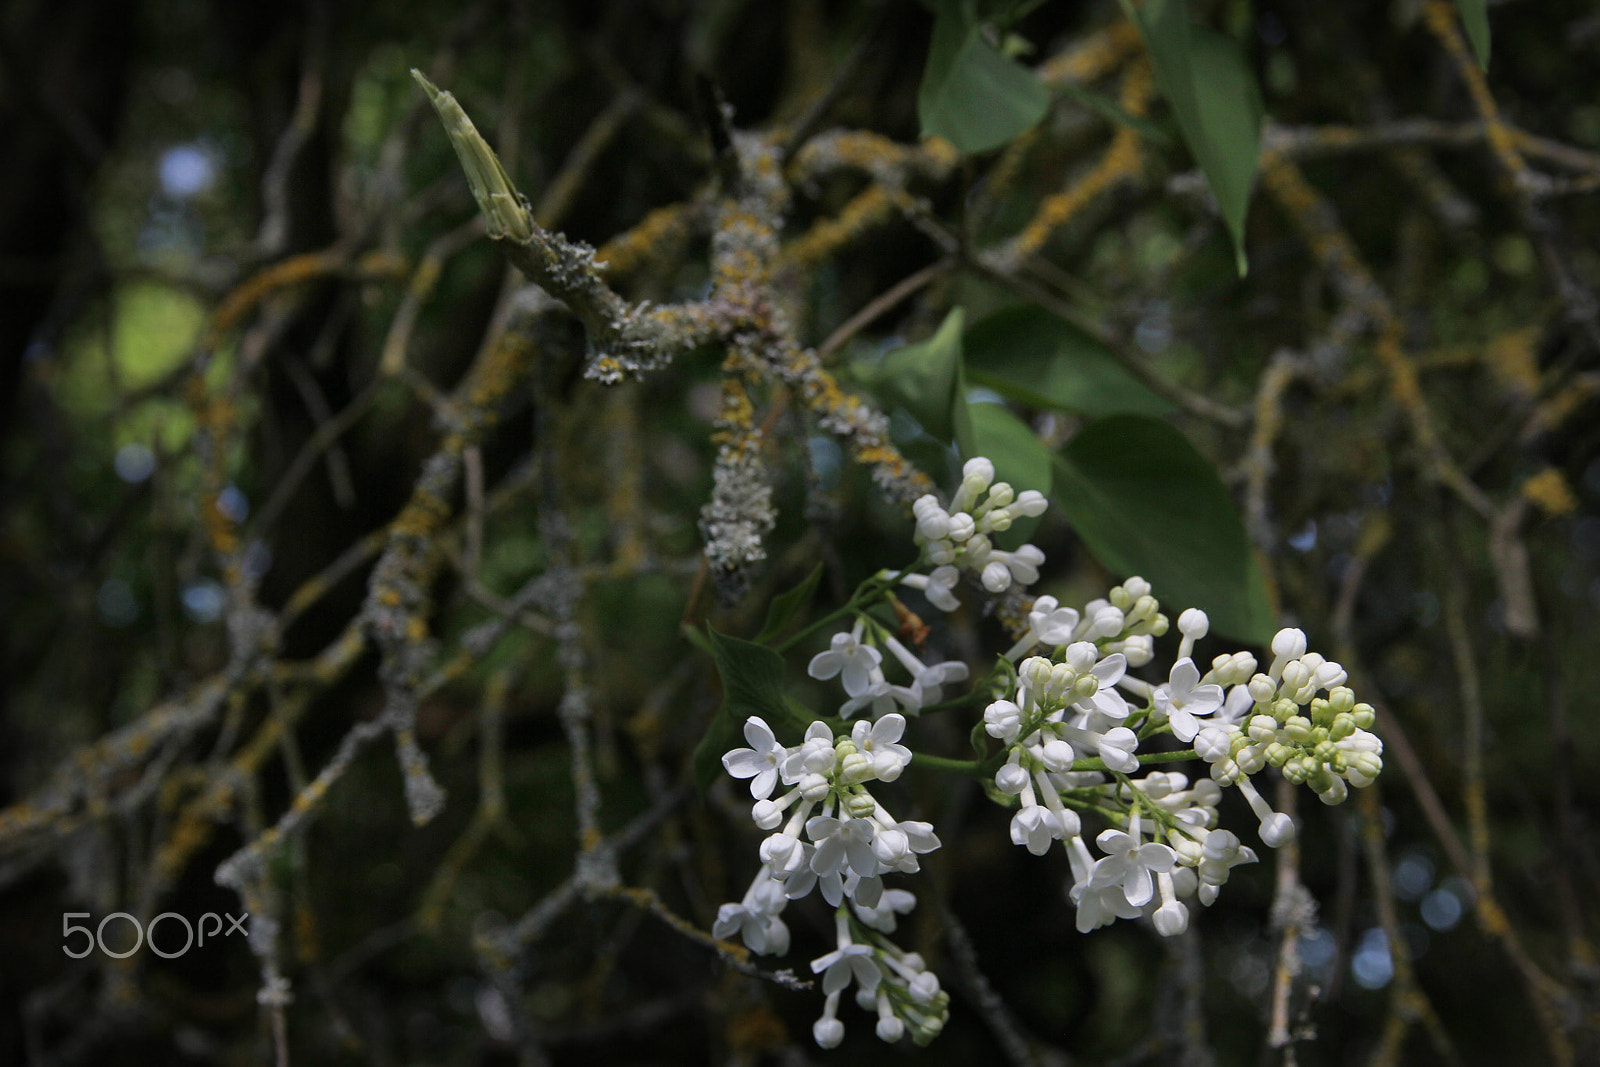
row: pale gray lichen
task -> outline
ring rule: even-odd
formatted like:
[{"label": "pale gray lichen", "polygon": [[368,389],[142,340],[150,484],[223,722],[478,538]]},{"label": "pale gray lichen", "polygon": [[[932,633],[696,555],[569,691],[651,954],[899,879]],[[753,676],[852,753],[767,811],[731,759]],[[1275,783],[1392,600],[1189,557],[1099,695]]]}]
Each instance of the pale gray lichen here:
[{"label": "pale gray lichen", "polygon": [[763,540],[774,524],[776,513],[771,501],[772,490],[759,457],[760,433],[752,430],[737,444],[725,443],[720,447],[713,475],[714,483],[711,500],[703,507],[699,526],[705,542],[705,555],[714,579],[719,599],[724,605],[738,602],[748,586],[748,568],[766,557]]}]

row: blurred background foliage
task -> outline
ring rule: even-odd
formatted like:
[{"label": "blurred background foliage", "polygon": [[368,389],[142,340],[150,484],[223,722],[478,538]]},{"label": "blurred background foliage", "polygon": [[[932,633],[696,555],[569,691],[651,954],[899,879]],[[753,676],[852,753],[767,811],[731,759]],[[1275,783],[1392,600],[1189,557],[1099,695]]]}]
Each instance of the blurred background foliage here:
[{"label": "blurred background foliage", "polygon": [[[836,1053],[809,1044],[819,997],[744,974],[695,937],[748,881],[756,840],[737,790],[692,791],[689,758],[719,703],[715,668],[679,632],[685,622],[753,636],[771,598],[823,562],[822,601],[909,557],[909,520],[779,386],[756,394],[779,519],[742,601],[714,602],[695,521],[710,490],[722,353],[704,349],[645,379],[608,389],[579,376],[580,331],[564,314],[537,313],[537,374],[487,404],[425,537],[414,602],[387,604],[374,566],[470,398],[453,394],[528,297],[489,240],[410,67],[457,94],[551,228],[599,247],[630,300],[693,300],[705,294],[718,124],[695,90],[701,74],[727,99],[735,126],[794,136],[852,127],[913,146],[933,14],[910,0],[391,3],[15,0],[0,11],[0,366],[5,379],[0,871],[0,1063],[139,1063],[876,1062],[891,1054],[859,1021]],[[1247,276],[1118,4],[984,5],[995,47],[1046,75],[1048,113],[1017,140],[895,185],[870,167],[823,172],[796,184],[779,295],[800,340],[870,390],[873,363],[965,309],[968,379],[1062,453],[1098,406],[1167,417],[1208,460],[1238,506],[1276,622],[1303,626],[1378,707],[1389,767],[1380,785],[1338,810],[1300,804],[1300,849],[1238,872],[1220,901],[1172,945],[1129,923],[1082,937],[1061,895],[1066,861],[1025,855],[976,786],[908,774],[900,803],[940,828],[905,944],[923,952],[955,993],[951,1023],[927,1062],[1595,1063],[1600,555],[1600,14],[1580,0],[1493,3],[1488,95],[1475,94],[1453,5],[1412,0],[1196,0],[1191,16],[1241,47],[1264,97],[1263,171],[1242,230]],[[241,912],[247,906],[282,923],[266,965],[236,937],[181,956],[65,957],[61,914]],[[384,743],[341,757],[340,746],[388,707],[381,627],[398,618],[420,660],[413,734],[449,799],[436,819],[413,827],[405,772]],[[1041,590],[1080,603],[1119,581],[1053,509],[1033,534],[1049,558]],[[279,821],[325,767],[333,784],[276,849],[251,901],[214,883],[217,865]],[[970,610],[940,622],[931,641],[978,664],[1004,639],[997,621]],[[946,487],[950,455],[900,410],[894,439]],[[576,880],[597,834],[611,835],[624,893]],[[827,916],[799,907],[792,967],[827,949]],[[265,965],[294,985],[283,1033],[257,999]],[[929,746],[960,755],[970,721],[925,722]],[[1042,238],[1009,260],[993,252],[1048,215]],[[1283,893],[1278,862],[1296,868],[1318,908]],[[1132,361],[1170,385],[1159,397],[1125,374]],[[831,694],[796,683],[793,695],[823,710]],[[1289,930],[1300,971],[1279,975]]]}]

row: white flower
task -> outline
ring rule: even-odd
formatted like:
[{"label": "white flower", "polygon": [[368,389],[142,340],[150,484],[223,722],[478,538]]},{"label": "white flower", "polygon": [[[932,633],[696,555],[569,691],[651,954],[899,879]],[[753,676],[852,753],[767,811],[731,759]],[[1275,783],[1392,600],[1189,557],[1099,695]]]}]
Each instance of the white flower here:
[{"label": "white flower", "polygon": [[852,697],[858,697],[867,691],[871,684],[870,671],[881,663],[881,655],[875,648],[859,643],[863,624],[859,619],[850,633],[838,633],[833,636],[830,649],[814,656],[808,665],[808,675],[819,680],[828,680],[840,675],[847,694]]},{"label": "white flower", "polygon": [[898,743],[906,726],[906,718],[898,713],[889,713],[875,722],[857,721],[852,728],[852,740],[857,750],[871,760],[878,779],[885,782],[891,782],[898,778],[911,759],[910,749]]},{"label": "white flower", "polygon": [[942,685],[966,680],[969,674],[967,665],[960,661],[945,661],[930,665],[926,664],[892,635],[886,638],[885,643],[893,655],[912,676],[912,684],[910,688],[917,696],[917,710],[927,704],[936,703],[942,698]]},{"label": "white flower", "polygon": [[1080,619],[1079,613],[1071,607],[1060,607],[1055,597],[1042,596],[1035,599],[1028,616],[1030,634],[1046,645],[1057,646],[1072,643],[1072,635]]},{"label": "white flower", "polygon": [[1113,722],[1122,722],[1128,715],[1130,710],[1125,700],[1115,687],[1125,677],[1127,662],[1123,653],[1113,653],[1097,659],[1098,651],[1090,642],[1076,642],[1067,648],[1067,661],[1079,675],[1074,684],[1076,692],[1089,684],[1084,679],[1089,676],[1095,678],[1095,688],[1088,696],[1076,701],[1073,706],[1080,711],[1095,713]]},{"label": "white flower", "polygon": [[1139,820],[1136,814],[1129,825],[1132,833],[1111,829],[1104,830],[1096,839],[1096,844],[1107,856],[1096,863],[1089,882],[1093,889],[1121,885],[1130,906],[1143,907],[1154,895],[1153,873],[1170,872],[1176,861],[1176,854],[1170,846],[1157,842],[1142,842],[1139,833]]},{"label": "white flower", "polygon": [[1108,652],[1121,652],[1126,658],[1127,667],[1144,667],[1154,659],[1154,638],[1148,634],[1136,634],[1119,641],[1108,642],[1104,649]]},{"label": "white flower", "polygon": [[915,907],[916,897],[910,891],[899,889],[887,889],[882,892],[878,905],[868,908],[859,901],[852,901],[852,907],[857,917],[866,925],[887,934],[893,934],[897,928],[897,915],[906,915]]},{"label": "white flower", "polygon": [[853,978],[862,989],[874,990],[882,979],[882,970],[873,958],[873,951],[871,946],[851,943],[812,961],[810,965],[813,972],[823,974],[822,986],[825,993],[832,994],[840,992],[848,986]]},{"label": "white flower", "polygon": [[996,550],[992,554],[992,558],[1004,564],[1010,572],[1010,577],[1020,585],[1030,585],[1039,579],[1038,567],[1044,562],[1044,552],[1031,544],[1025,544],[1013,551],[1008,552]]},{"label": "white flower", "polygon": [[1222,686],[1214,684],[1199,685],[1200,673],[1191,658],[1177,660],[1171,670],[1168,683],[1155,688],[1152,697],[1158,712],[1167,716],[1174,735],[1184,742],[1193,742],[1200,729],[1197,717],[1210,715],[1222,706],[1224,698]]},{"label": "white flower", "polygon": [[790,937],[788,929],[778,916],[787,903],[783,884],[773,879],[771,866],[763,864],[740,904],[722,904],[712,930],[714,938],[725,939],[737,933],[751,950],[759,954],[782,954],[788,951]]},{"label": "white flower", "polygon": [[918,869],[915,856],[928,853],[941,847],[941,842],[934,831],[932,824],[924,821],[912,820],[895,822],[880,805],[873,816],[887,831],[891,831],[905,838],[905,850],[895,868],[902,873],[914,873]]},{"label": "white flower", "polygon": [[883,677],[881,670],[874,668],[871,674],[871,683],[866,690],[842,704],[839,713],[841,718],[848,719],[864,709],[870,709],[869,717],[876,719],[891,714],[897,705],[909,714],[918,714],[922,707],[922,694],[913,687],[894,686]]},{"label": "white flower", "polygon": [[1044,806],[1036,804],[1025,805],[1013,817],[1010,824],[1010,838],[1014,844],[1026,847],[1031,854],[1038,856],[1046,855],[1053,843],[1061,834],[1061,828],[1053,813]]},{"label": "white flower", "polygon": [[848,818],[842,820],[829,816],[816,816],[807,821],[806,833],[816,845],[816,850],[811,859],[811,868],[820,876],[830,873],[843,873],[848,870],[866,877],[877,873],[879,865],[872,848],[874,824],[871,820]]},{"label": "white flower", "polygon": [[1083,882],[1070,887],[1069,898],[1076,908],[1076,929],[1083,934],[1103,926],[1109,925],[1118,918],[1130,919],[1139,916],[1142,908],[1130,905],[1120,885],[1095,888]]},{"label": "white flower", "polygon": [[[936,559],[940,564],[928,575],[913,573],[906,574],[899,580],[902,584],[921,591],[932,606],[946,612],[953,612],[961,606],[953,591],[960,579],[960,572],[947,560],[941,561]],[[950,560],[955,559],[952,552]]]},{"label": "white flower", "polygon": [[750,716],[744,725],[744,736],[751,747],[731,750],[722,756],[722,763],[729,774],[736,778],[751,778],[750,791],[753,798],[767,799],[776,786],[781,762],[788,756],[788,749],[778,743],[769,726],[760,717]]},{"label": "white flower", "polygon": [[782,955],[788,951],[790,937],[787,927],[780,918],[753,911],[747,905],[728,903],[721,906],[713,928],[713,936],[725,940],[737,932],[750,950],[758,954]]}]

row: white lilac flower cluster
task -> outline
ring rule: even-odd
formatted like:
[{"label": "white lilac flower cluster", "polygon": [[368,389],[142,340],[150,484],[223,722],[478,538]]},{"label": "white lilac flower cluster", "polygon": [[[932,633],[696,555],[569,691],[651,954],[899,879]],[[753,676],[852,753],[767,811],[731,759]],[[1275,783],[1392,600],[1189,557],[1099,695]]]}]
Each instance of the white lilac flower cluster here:
[{"label": "white lilac flower cluster", "polygon": [[[1234,832],[1219,827],[1223,789],[1236,787],[1256,815],[1260,842],[1274,849],[1294,839],[1292,818],[1271,808],[1251,779],[1270,765],[1333,805],[1377,777],[1383,765],[1371,705],[1356,702],[1342,666],[1310,651],[1300,630],[1282,629],[1270,643],[1274,659],[1265,673],[1249,651],[1217,655],[1203,674],[1193,658],[1195,644],[1209,633],[1210,619],[1196,608],[1178,615],[1178,653],[1165,681],[1153,685],[1128,673],[1153,662],[1156,642],[1172,628],[1147,582],[1134,576],[1079,611],[1045,595],[1033,599],[1023,635],[1000,657],[1001,667],[973,695],[988,694],[981,725],[1003,748],[972,769],[992,777],[995,799],[1017,807],[1009,825],[1012,842],[1039,856],[1061,843],[1073,876],[1066,890],[1080,932],[1143,916],[1165,937],[1187,929],[1190,899],[1212,905],[1234,866],[1258,859]],[[854,980],[861,1007],[878,1012],[880,1038],[928,1040],[942,1027],[948,1000],[919,956],[902,952],[884,936],[915,901],[909,892],[882,887],[883,873],[915,873],[918,855],[939,847],[931,824],[895,821],[865,788],[867,781],[894,782],[912,757],[901,741],[908,719],[941,700],[942,687],[969,677],[963,662],[924,663],[866,609],[857,603],[855,624],[808,664],[811,677],[844,686],[840,718],[867,714],[840,738],[822,721],[812,723],[800,746],[784,747],[759,717],[747,720],[744,747],[722,757],[731,776],[751,779],[754,822],[772,834],[760,846],[762,866],[742,903],[723,905],[714,931],[719,938],[739,933],[752,951],[783,953],[790,939],[778,913],[816,886],[837,910],[838,948],[812,962],[828,1000],[813,1035],[828,1048],[844,1036],[836,1011],[842,991]],[[987,536],[1045,508],[1043,496],[994,482],[993,466],[982,458],[970,461],[948,510],[930,495],[914,504],[919,562],[932,573],[884,573],[874,595],[886,598],[894,582],[921,590],[936,607],[953,611],[963,572],[994,594],[1036,581],[1043,554],[1029,544],[1009,554],[993,547]],[[1175,755],[1209,764],[1209,777],[1145,768],[1144,763],[1171,763]],[[1141,753],[1141,746],[1166,735],[1194,747],[1188,753]],[[910,676],[903,686],[887,680],[882,645]],[[1092,812],[1110,824],[1087,844],[1081,812]],[[780,780],[789,792],[769,800]]]},{"label": "white lilac flower cluster", "polygon": [[[910,761],[911,751],[899,743],[907,722],[893,711],[874,721],[856,721],[849,737],[836,738],[825,721],[812,722],[799,746],[780,745],[766,721],[752,715],[743,728],[749,747],[726,752],[721,762],[732,777],[750,780],[753,822],[770,833],[758,849],[763,864],[741,902],[722,905],[712,931],[715,937],[739,935],[753,952],[779,954],[788,951],[789,931],[779,916],[789,901],[804,898],[815,888],[836,911],[837,948],[810,963],[813,972],[821,975],[826,1004],[812,1031],[820,1047],[836,1047],[845,1031],[836,1014],[843,991],[854,981],[858,1006],[878,1014],[877,1036],[892,1043],[907,1033],[919,1044],[926,1044],[943,1029],[949,998],[919,955],[902,950],[885,936],[896,930],[896,916],[911,911],[916,898],[908,891],[883,887],[883,873],[917,873],[920,856],[941,846],[930,823],[896,819],[865,787],[871,781],[893,782]],[[780,783],[789,789],[776,800],[770,798]],[[851,660],[842,670],[868,669]]]},{"label": "white lilac flower cluster", "polygon": [[987,458],[977,457],[964,464],[962,481],[947,510],[932,493],[914,501],[915,541],[922,549],[922,559],[934,566],[930,574],[908,573],[902,577],[902,583],[920,590],[935,607],[948,612],[960,607],[955,591],[964,570],[977,578],[989,593],[1002,593],[1014,583],[1026,586],[1037,580],[1044,553],[1029,543],[1011,552],[994,548],[989,535],[1007,530],[1017,518],[1042,516],[1047,506],[1046,498],[1035,489],[1016,493],[1008,483],[994,481],[994,466]]},{"label": "white lilac flower cluster", "polygon": [[[1261,843],[1276,848],[1293,839],[1294,823],[1263,799],[1249,777],[1273,764],[1292,782],[1308,784],[1330,805],[1346,798],[1346,784],[1368,785],[1381,770],[1381,741],[1370,732],[1374,709],[1355,701],[1341,666],[1307,650],[1300,630],[1282,629],[1273,640],[1274,661],[1264,674],[1248,651],[1218,655],[1203,676],[1192,659],[1193,645],[1210,630],[1206,613],[1192,608],[1178,616],[1179,654],[1165,682],[1154,686],[1125,673],[1153,659],[1153,640],[1170,629],[1145,580],[1132,578],[1080,612],[1037,597],[1028,616],[1028,633],[1006,653],[1010,661],[1043,646],[1048,655],[1029,655],[984,712],[985,731],[1006,745],[1005,760],[993,777],[997,791],[1019,798],[1010,829],[1013,842],[1041,856],[1058,840],[1067,850],[1074,878],[1067,891],[1082,931],[1148,913],[1157,931],[1170,937],[1188,928],[1187,898],[1211,905],[1233,866],[1256,860],[1256,854],[1218,824],[1223,786],[1236,786],[1256,815]],[[1210,776],[1192,782],[1182,773],[1157,771],[1135,780],[1141,742],[1167,733],[1194,746],[1195,755],[1210,765]],[[1095,839],[1099,858],[1084,843],[1078,810],[1116,811],[1123,827],[1104,830]]]}]

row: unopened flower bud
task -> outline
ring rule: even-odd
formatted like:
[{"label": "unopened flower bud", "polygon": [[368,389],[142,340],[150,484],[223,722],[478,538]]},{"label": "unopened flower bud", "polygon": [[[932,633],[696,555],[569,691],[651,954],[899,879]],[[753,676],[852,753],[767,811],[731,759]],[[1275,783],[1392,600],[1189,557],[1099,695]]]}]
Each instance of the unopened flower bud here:
[{"label": "unopened flower bud", "polygon": [[839,780],[846,784],[857,784],[876,778],[876,767],[870,758],[858,752],[853,751],[841,758],[838,765]]},{"label": "unopened flower bud", "polygon": [[1303,631],[1295,628],[1286,628],[1281,630],[1274,636],[1271,646],[1274,655],[1286,661],[1298,659],[1305,654],[1307,646],[1307,640]]},{"label": "unopened flower bud", "polygon": [[1048,505],[1047,500],[1043,494],[1036,490],[1024,490],[1017,497],[1011,509],[1015,513],[1030,517],[1036,517],[1043,514],[1047,509]]},{"label": "unopened flower bud", "polygon": [[1017,763],[1007,763],[997,771],[995,779],[996,787],[1002,792],[1011,795],[1018,795],[1027,787],[1029,780],[1028,772]]},{"label": "unopened flower bud", "polygon": [[1209,619],[1204,611],[1194,608],[1189,608],[1180,614],[1178,621],[1178,627],[1181,634],[1197,640],[1205,637],[1209,630]]},{"label": "unopened flower bud", "polygon": [[1086,641],[1077,641],[1067,646],[1063,655],[1063,665],[1075,673],[1085,673],[1092,670],[1099,658],[1099,651],[1093,643]]},{"label": "unopened flower bud", "polygon": [[1158,933],[1167,937],[1177,936],[1185,931],[1188,925],[1188,911],[1182,903],[1175,899],[1158,908],[1152,916],[1152,921]]},{"label": "unopened flower bud", "polygon": [[1046,769],[1053,772],[1063,772],[1069,770],[1076,757],[1072,746],[1067,742],[1059,738],[1052,738],[1043,744],[1041,749],[1040,758]]},{"label": "unopened flower bud", "polygon": [[1050,660],[1035,655],[1024,660],[1017,670],[1023,685],[1036,692],[1045,690],[1049,683],[1053,666]]},{"label": "unopened flower bud", "polygon": [[1271,678],[1264,674],[1255,674],[1248,683],[1248,691],[1256,704],[1269,704],[1276,698],[1277,686]]},{"label": "unopened flower bud", "polygon": [[1295,833],[1294,823],[1288,815],[1281,813],[1273,813],[1269,818],[1262,821],[1258,829],[1260,838],[1268,847],[1279,848],[1293,840]]}]

